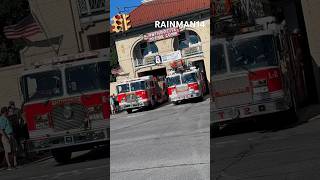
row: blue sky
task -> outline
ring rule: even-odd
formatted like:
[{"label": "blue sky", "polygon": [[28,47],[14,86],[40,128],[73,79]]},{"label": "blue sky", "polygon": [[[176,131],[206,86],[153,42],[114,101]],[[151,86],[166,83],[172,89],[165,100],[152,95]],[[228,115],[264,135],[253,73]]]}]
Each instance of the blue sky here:
[{"label": "blue sky", "polygon": [[111,0],[110,3],[110,15],[111,19],[116,13],[117,15],[118,11],[117,7],[119,7],[123,12],[125,6],[126,7],[131,7],[125,9],[127,12],[124,13],[128,13],[128,11],[131,11],[136,7],[132,7],[133,6],[137,6],[141,4],[141,0]]}]

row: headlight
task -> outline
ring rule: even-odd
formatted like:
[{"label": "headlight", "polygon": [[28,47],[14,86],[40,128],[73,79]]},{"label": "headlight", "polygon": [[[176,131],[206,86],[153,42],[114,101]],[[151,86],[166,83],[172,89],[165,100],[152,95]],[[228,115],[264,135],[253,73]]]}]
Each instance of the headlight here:
[{"label": "headlight", "polygon": [[45,115],[36,115],[35,118],[36,129],[45,129],[49,128],[49,121],[48,114],[43,114]]}]

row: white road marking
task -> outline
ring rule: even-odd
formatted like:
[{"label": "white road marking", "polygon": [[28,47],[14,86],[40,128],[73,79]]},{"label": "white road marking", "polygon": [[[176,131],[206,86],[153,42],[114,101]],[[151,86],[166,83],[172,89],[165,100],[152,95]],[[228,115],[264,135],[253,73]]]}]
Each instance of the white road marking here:
[{"label": "white road marking", "polygon": [[217,145],[219,145],[230,144],[238,142],[235,140],[229,140],[231,141],[225,141],[214,143]]}]

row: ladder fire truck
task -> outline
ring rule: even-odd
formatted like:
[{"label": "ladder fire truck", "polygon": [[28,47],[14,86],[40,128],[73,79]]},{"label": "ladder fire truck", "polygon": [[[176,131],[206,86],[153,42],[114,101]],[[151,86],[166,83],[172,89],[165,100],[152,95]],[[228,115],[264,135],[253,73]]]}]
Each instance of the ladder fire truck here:
[{"label": "ladder fire truck", "polygon": [[197,99],[202,100],[204,95],[206,91],[205,80],[204,75],[199,69],[195,67],[190,65],[183,60],[179,60],[171,63],[170,64],[171,68],[173,68],[169,71],[169,75],[166,78],[168,88],[168,92],[170,99],[171,102],[175,104],[175,105],[184,100],[193,99]]},{"label": "ladder fire truck", "polygon": [[[297,106],[306,96],[305,91],[301,90],[304,83],[303,71],[299,63],[293,60],[293,53],[295,45],[291,34],[286,31],[285,22],[277,23],[275,18],[271,16],[264,16],[262,12],[257,12],[261,6],[242,6],[240,2],[246,2],[247,5],[251,2],[258,3],[258,1],[247,1],[237,1],[239,7],[231,7],[236,4],[229,4],[233,1],[224,1],[230,3],[219,5],[218,0],[214,5],[221,7],[214,12],[217,13],[224,5],[227,10],[240,8],[244,8],[245,15],[251,15],[256,13],[254,18],[251,18],[251,22],[245,22],[240,18],[235,18],[233,13],[228,14],[215,14],[214,33],[211,45],[211,108],[211,124],[216,132],[224,124],[235,122],[248,117],[252,117],[279,112],[288,112],[287,118],[293,118]],[[243,7],[250,7],[252,11]],[[297,97],[302,97],[299,101]]]},{"label": "ladder fire truck", "polygon": [[110,108],[109,101],[109,63],[105,51],[94,51],[76,54],[62,56],[49,60],[52,62],[42,65],[38,65],[25,71],[20,78],[20,86],[24,101],[23,108],[24,117],[27,123],[30,136],[30,140],[27,141],[28,149],[32,151],[51,150],[53,156],[58,163],[66,163],[71,157],[72,152],[94,148],[100,146],[108,146],[110,125],[109,127]]},{"label": "ladder fire truck", "polygon": [[137,78],[125,80],[117,85],[117,99],[121,108],[129,113],[131,113],[133,109],[150,108],[154,108],[158,104],[162,103],[168,100],[168,97],[165,82],[159,78],[149,75],[151,76],[145,76]]}]

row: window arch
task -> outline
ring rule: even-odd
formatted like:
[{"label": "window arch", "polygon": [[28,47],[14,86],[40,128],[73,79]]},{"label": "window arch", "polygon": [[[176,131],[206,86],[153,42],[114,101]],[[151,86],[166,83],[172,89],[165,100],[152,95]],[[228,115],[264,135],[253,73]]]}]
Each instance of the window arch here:
[{"label": "window arch", "polygon": [[138,59],[142,59],[146,56],[151,55],[157,53],[158,53],[158,48],[154,42],[149,42],[143,41],[139,43],[135,46],[133,53],[134,57]]},{"label": "window arch", "polygon": [[201,42],[201,40],[199,36],[196,32],[188,30],[186,31],[181,32],[179,36],[174,39],[174,50],[180,50],[194,46],[196,46],[200,44]]}]

